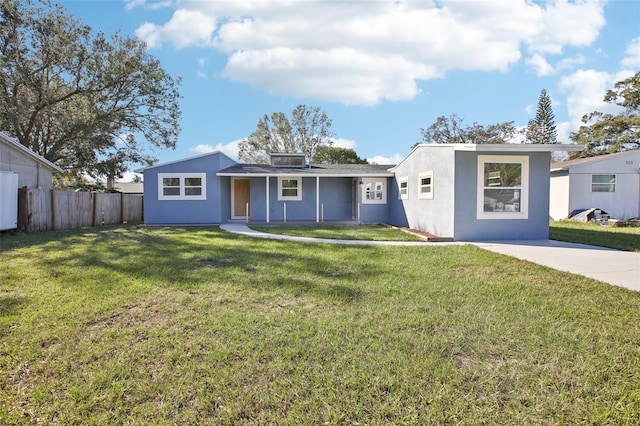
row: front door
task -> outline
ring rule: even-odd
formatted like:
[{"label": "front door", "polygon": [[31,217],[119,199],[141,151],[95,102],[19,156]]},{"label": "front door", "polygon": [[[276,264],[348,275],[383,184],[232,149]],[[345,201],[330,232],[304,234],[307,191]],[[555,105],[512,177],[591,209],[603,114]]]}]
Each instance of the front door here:
[{"label": "front door", "polygon": [[232,178],[232,218],[235,219],[246,218],[250,217],[250,179],[244,178]]}]

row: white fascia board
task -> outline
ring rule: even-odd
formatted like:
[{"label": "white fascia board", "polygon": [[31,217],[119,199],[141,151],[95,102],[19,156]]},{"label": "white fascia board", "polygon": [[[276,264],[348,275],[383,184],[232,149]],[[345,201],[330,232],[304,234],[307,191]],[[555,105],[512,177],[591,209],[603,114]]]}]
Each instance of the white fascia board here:
[{"label": "white fascia board", "polygon": [[557,151],[578,152],[584,150],[584,146],[577,144],[451,144],[456,151],[490,152],[516,152],[520,153],[527,152],[553,152]]},{"label": "white fascia board", "polygon": [[392,177],[395,175],[390,172],[370,173],[362,174],[329,174],[291,173],[238,173],[220,172],[215,175],[221,177],[285,177],[289,176],[302,177],[317,177],[324,178],[322,177],[333,178],[337,177],[340,178],[369,177]]}]

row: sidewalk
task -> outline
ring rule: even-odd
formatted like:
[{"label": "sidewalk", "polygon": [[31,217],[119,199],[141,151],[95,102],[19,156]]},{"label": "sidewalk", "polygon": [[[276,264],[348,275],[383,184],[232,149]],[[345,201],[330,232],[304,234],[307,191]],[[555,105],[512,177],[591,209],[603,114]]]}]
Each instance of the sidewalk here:
[{"label": "sidewalk", "polygon": [[279,235],[266,233],[252,230],[244,224],[222,224],[221,229],[246,236],[282,240],[287,240],[303,242],[318,242],[338,244],[365,245],[423,246],[473,244],[483,249],[510,256],[563,271],[595,279],[602,282],[640,292],[640,253],[627,252],[594,246],[549,240],[523,241],[504,241],[467,243],[459,242],[393,242],[320,239]]}]

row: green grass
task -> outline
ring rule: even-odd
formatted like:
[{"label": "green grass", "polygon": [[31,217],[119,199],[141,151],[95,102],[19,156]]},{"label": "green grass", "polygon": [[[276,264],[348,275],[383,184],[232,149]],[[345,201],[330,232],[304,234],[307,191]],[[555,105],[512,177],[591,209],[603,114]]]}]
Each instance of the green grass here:
[{"label": "green grass", "polygon": [[556,240],[594,245],[628,251],[640,252],[640,226],[626,226],[622,227],[614,226],[603,226],[593,222],[584,223],[565,221],[552,221],[550,224],[550,238]]},{"label": "green grass", "polygon": [[256,226],[252,225],[251,228],[262,232],[301,237],[328,239],[359,240],[384,241],[425,241],[414,235],[401,231],[400,229],[382,225],[318,225],[296,226],[284,226],[278,225]]},{"label": "green grass", "polygon": [[228,234],[216,228],[108,228],[2,237],[0,248],[0,424],[293,424],[520,424],[636,424],[640,414],[640,294],[486,251],[470,245],[405,247],[349,246],[254,239]]}]

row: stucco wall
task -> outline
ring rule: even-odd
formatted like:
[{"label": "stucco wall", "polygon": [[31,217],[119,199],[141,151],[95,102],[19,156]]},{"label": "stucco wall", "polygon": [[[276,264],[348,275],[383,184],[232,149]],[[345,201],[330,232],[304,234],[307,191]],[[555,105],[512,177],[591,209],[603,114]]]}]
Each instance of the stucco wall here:
[{"label": "stucco wall", "polygon": [[[528,219],[477,219],[477,188],[478,182],[477,171],[478,156],[483,153],[458,151],[455,160],[455,217],[454,238],[459,241],[514,240],[520,239],[525,240],[548,239],[549,231],[549,205],[550,153],[546,152],[536,153],[529,153]],[[492,152],[491,155],[528,155],[503,152]]]},{"label": "stucco wall", "polygon": [[[399,226],[405,226],[434,234],[443,237],[453,237],[454,223],[454,150],[452,146],[426,146],[419,147],[408,156],[401,164],[396,167],[395,177],[392,185],[394,189],[393,199],[395,203],[392,210],[392,222]],[[419,193],[420,184],[419,179],[420,174],[426,172],[433,172],[432,185],[433,199],[419,199]],[[400,199],[398,187],[398,181],[406,177],[408,181],[408,199]]]},{"label": "stucco wall", "polygon": [[18,173],[18,187],[38,188],[39,189],[50,190],[53,186],[53,171],[32,158],[9,145],[0,141],[0,171],[12,171]]},{"label": "stucco wall", "polygon": [[[228,204],[224,208],[228,211],[229,196],[224,197],[221,185],[221,178],[216,176],[216,172],[235,163],[223,154],[216,153],[155,167],[144,170],[144,207],[145,223],[150,224],[205,224],[220,223],[222,218],[223,203]],[[158,200],[158,173],[206,173],[206,200]]]},{"label": "stucco wall", "polygon": [[[569,211],[580,209],[597,208],[603,209],[612,217],[622,219],[640,217],[640,151],[628,152],[630,153],[619,154],[570,168],[569,173],[570,178]],[[616,192],[591,192],[592,174],[616,174]]]}]

